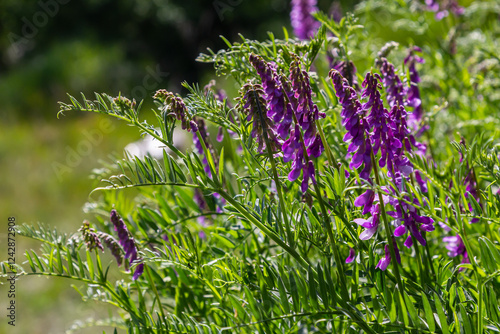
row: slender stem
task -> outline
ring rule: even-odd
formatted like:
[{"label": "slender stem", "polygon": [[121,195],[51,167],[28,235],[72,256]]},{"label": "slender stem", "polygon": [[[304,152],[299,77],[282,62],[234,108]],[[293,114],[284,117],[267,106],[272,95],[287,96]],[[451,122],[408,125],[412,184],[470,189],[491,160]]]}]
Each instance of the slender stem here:
[{"label": "slender stem", "polygon": [[291,248],[295,248],[294,236],[291,230],[290,223],[287,216],[286,211],[285,203],[282,191],[281,183],[278,176],[276,165],[272,151],[268,134],[267,124],[264,117],[262,109],[259,102],[259,98],[255,90],[253,92],[259,114],[260,120],[261,125],[263,129],[263,134],[266,146],[267,154],[270,162],[274,180],[276,185],[281,211],[285,224],[285,228],[287,236],[288,242]]},{"label": "slender stem", "polygon": [[[394,259],[393,264],[395,275],[399,288],[400,293],[404,301],[404,293],[403,295],[404,288],[402,282],[396,257],[395,246],[395,240],[391,229],[386,216],[385,206],[383,201],[382,192],[378,190],[379,201],[380,205],[382,218],[386,232],[389,245],[390,255],[391,253],[391,259]],[[372,150],[371,155],[372,164],[374,169],[374,173],[377,185],[381,185],[376,161]]]},{"label": "slender stem", "polygon": [[[343,289],[341,290],[344,298],[349,299],[347,292],[347,285],[344,272],[343,263],[341,259],[336,245],[332,227],[330,219],[324,203],[322,197],[321,192],[317,183],[318,182],[313,182],[313,184],[316,194],[317,199],[320,206],[321,211],[327,232],[330,242],[330,246],[333,253],[338,270],[340,279]],[[303,150],[303,155],[306,161],[306,169],[310,161],[302,134],[302,132],[299,132],[299,141],[301,142]],[[296,124],[300,124],[299,123],[294,113],[293,117]]]},{"label": "slender stem", "polygon": [[334,167],[338,170],[339,170],[339,167],[331,151],[331,149],[327,142],[321,125],[319,121],[316,122],[317,128],[326,151],[327,157],[328,160],[330,165]]},{"label": "slender stem", "polygon": [[[286,251],[300,263],[304,269],[309,270],[310,264],[303,258],[300,255],[296,250],[292,248],[278,236],[275,232],[270,229],[264,224],[257,219],[237,201],[227,193],[221,189],[216,191],[228,202],[232,205],[247,219],[256,226],[267,236]],[[314,268],[310,267],[316,277],[317,273]]]},{"label": "slender stem", "polygon": [[434,278],[434,280],[437,278],[434,266],[432,261],[431,254],[429,248],[428,243],[425,236],[425,231],[423,236],[426,241],[425,249],[426,257],[429,266],[430,266],[432,274]]},{"label": "slender stem", "polygon": [[150,286],[152,286],[153,290],[154,293],[158,303],[158,307],[162,318],[162,322],[166,320],[162,305],[160,299],[157,289],[150,272],[149,268],[147,264],[144,264],[145,270],[147,274],[148,278],[149,283],[150,281]]},{"label": "slender stem", "polygon": [[483,314],[482,316],[483,310],[483,289],[484,291],[483,284],[484,284],[481,277],[476,273],[476,277],[478,278],[478,287],[479,291],[478,304],[478,328],[477,332],[478,334],[482,334],[483,332]]}]

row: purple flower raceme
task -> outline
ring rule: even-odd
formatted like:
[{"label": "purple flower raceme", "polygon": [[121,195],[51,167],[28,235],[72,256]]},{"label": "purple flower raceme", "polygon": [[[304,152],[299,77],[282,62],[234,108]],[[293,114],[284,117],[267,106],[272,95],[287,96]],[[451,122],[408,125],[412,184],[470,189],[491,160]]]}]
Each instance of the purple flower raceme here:
[{"label": "purple flower raceme", "polygon": [[427,128],[417,129],[423,117],[423,111],[421,103],[421,99],[418,84],[420,81],[420,77],[416,69],[416,63],[425,63],[424,59],[415,54],[423,52],[419,47],[413,46],[415,47],[410,48],[408,54],[404,60],[404,62],[408,67],[409,72],[410,76],[410,86],[407,90],[407,105],[413,108],[413,112],[409,116],[408,122],[410,127],[415,131],[418,129],[418,133],[422,133]]},{"label": "purple flower raceme", "polygon": [[297,103],[295,111],[295,116],[304,133],[304,142],[309,156],[319,157],[324,150],[322,142],[316,127],[316,122],[319,118],[323,118],[327,117],[324,113],[320,113],[317,106],[313,102],[309,76],[307,72],[301,69],[299,56],[293,55],[294,59],[290,66],[290,79]]},{"label": "purple flower raceme", "polygon": [[[336,93],[342,106],[342,123],[348,131],[343,140],[350,141],[348,152],[354,153],[350,164],[351,168],[358,168],[362,163],[366,164],[359,176],[371,183],[371,154],[376,155],[380,149],[381,157],[378,163],[380,167],[387,167],[389,176],[393,179],[398,189],[382,187],[383,204],[392,204],[397,211],[387,213],[395,218],[396,227],[395,236],[401,236],[408,231],[410,234],[405,245],[411,248],[412,234],[421,244],[425,245],[425,240],[420,231],[434,231],[433,220],[428,217],[418,215],[416,208],[393,197],[403,191],[404,184],[401,180],[407,179],[413,168],[406,154],[412,151],[410,135],[406,122],[406,112],[403,105],[398,102],[402,100],[402,83],[386,61],[385,65],[393,75],[390,81],[386,82],[388,89],[388,98],[392,93],[392,100],[395,101],[390,113],[384,108],[380,92],[379,75],[368,73],[362,85],[364,89],[362,95],[368,101],[363,104],[359,102],[356,92],[336,69],[330,72]],[[365,229],[360,236],[360,240],[369,240],[377,231],[380,223],[381,199],[370,189],[361,194],[353,204],[358,207],[363,207],[363,214],[371,214],[370,219],[358,218],[353,221]],[[386,257],[379,262],[378,268],[385,270],[390,261],[389,249],[386,245]],[[365,119],[365,112],[369,112]]]},{"label": "purple flower raceme", "polygon": [[[379,91],[380,85],[378,84],[379,76],[368,73],[363,83],[364,91],[362,97],[369,97],[368,102],[363,105],[364,109],[370,110],[369,116],[367,117],[371,132],[369,137],[373,143],[375,155],[381,148],[381,158],[379,162],[380,167],[387,165],[388,174],[394,181],[399,190],[390,188],[392,193],[397,195],[399,191],[404,191],[403,187],[402,180],[407,178],[413,170],[413,166],[405,154],[412,153],[412,138],[406,122],[406,111],[402,105],[394,105],[391,110],[391,113],[387,114],[387,110],[383,108],[383,104]],[[417,211],[414,206],[408,204],[391,197],[390,202],[397,211],[387,213],[394,218],[397,226],[394,235],[398,237],[405,234],[408,230],[409,234],[404,245],[409,248],[412,244],[412,235],[424,246],[426,242],[420,231],[430,232],[434,230],[433,220],[428,217],[418,215]],[[392,82],[398,82],[398,78],[393,78]],[[415,205],[419,205],[418,201],[414,200]],[[386,64],[386,68],[392,65]],[[405,200],[410,201],[408,197]],[[391,69],[390,72],[395,73]]]},{"label": "purple flower raceme", "polygon": [[[131,264],[137,260],[137,246],[135,240],[131,237],[129,232],[124,222],[118,215],[117,210],[113,209],[110,214],[111,220],[114,226],[119,238],[119,243],[125,251],[125,258],[128,259]],[[136,268],[134,272],[133,279],[136,280],[142,273],[143,269],[143,265],[141,262]]]},{"label": "purple flower raceme", "polygon": [[[342,125],[346,128],[347,132],[343,141],[350,142],[347,152],[352,154],[350,168],[357,168],[364,164],[364,168],[359,174],[361,178],[371,183],[370,175],[372,167],[371,157],[372,151],[371,143],[369,139],[368,126],[367,120],[363,118],[364,111],[356,92],[349,84],[347,80],[336,70],[331,70],[329,76],[331,77],[338,99],[342,106],[341,116],[342,118]],[[364,206],[363,214],[370,212],[375,198],[375,193],[370,188],[355,200],[355,206]]]},{"label": "purple flower raceme", "polygon": [[267,112],[266,116],[270,120],[266,127],[271,130],[272,135],[276,134],[283,139],[282,148],[284,163],[292,161],[292,169],[287,178],[293,182],[302,174],[303,178],[301,190],[304,194],[308,188],[309,180],[316,184],[314,164],[307,157],[319,157],[324,150],[323,143],[316,127],[316,121],[325,115],[319,111],[313,101],[309,75],[301,69],[300,58],[292,54],[293,60],[290,66],[290,76],[289,80],[284,74],[278,72],[274,63],[267,63],[259,55],[251,54],[250,61],[260,76],[265,93]]},{"label": "purple flower raceme", "polygon": [[391,108],[397,105],[404,106],[404,98],[406,94],[404,86],[401,80],[397,74],[394,67],[386,58],[382,57],[379,61],[379,65],[382,76],[382,82],[386,90],[387,94],[387,102]]},{"label": "purple flower raceme", "polygon": [[335,48],[331,52],[327,54],[328,60],[329,58],[330,68],[337,70],[342,76],[347,79],[349,83],[355,90],[359,90],[359,86],[356,79],[356,75],[357,69],[352,61],[346,62],[339,53],[339,49]]},{"label": "purple flower raceme", "polygon": [[[274,121],[275,124],[279,124],[282,120],[288,125],[288,128],[281,129],[278,133],[282,138],[286,138],[288,134],[292,118],[289,114],[289,110],[291,110],[291,106],[287,106],[287,103],[283,94],[283,90],[281,82],[278,77],[275,66],[273,63],[266,62],[258,55],[252,53],[249,58],[250,62],[255,68],[261,79],[265,93],[265,97],[267,104],[267,116]],[[283,120],[286,112],[288,117],[284,120]]]},{"label": "purple flower raceme", "polygon": [[293,28],[295,34],[299,39],[304,40],[308,39],[314,36],[318,29],[320,25],[318,21],[317,22],[311,14],[318,11],[317,4],[317,0],[291,0],[292,8],[290,16],[291,18],[291,24]]}]

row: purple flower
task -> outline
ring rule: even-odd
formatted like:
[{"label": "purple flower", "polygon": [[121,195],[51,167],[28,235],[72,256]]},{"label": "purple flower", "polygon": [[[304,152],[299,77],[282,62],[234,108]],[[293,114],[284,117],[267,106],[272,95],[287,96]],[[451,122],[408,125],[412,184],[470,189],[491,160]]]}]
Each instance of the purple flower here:
[{"label": "purple flower", "polygon": [[368,101],[362,105],[363,111],[370,111],[366,118],[369,129],[371,131],[370,138],[372,143],[373,153],[375,156],[381,149],[381,157],[379,161],[379,166],[382,168],[392,161],[394,154],[393,152],[398,150],[402,145],[398,138],[390,136],[390,130],[387,124],[390,122],[388,110],[384,108],[379,89],[381,87],[379,83],[380,78],[378,74],[367,73],[366,77],[362,84],[363,89],[362,98],[368,98]]},{"label": "purple flower", "polygon": [[[409,249],[413,244],[412,235],[421,245],[426,246],[426,241],[421,232],[431,232],[435,230],[434,224],[434,220],[430,217],[418,215],[417,209],[408,203],[392,198],[391,203],[394,207],[396,211],[388,211],[387,214],[395,219],[394,222],[398,227],[394,230],[394,236],[399,237],[409,232],[404,245]],[[413,203],[418,204],[418,202],[415,198]],[[409,201],[409,197],[405,197]]]},{"label": "purple flower", "polygon": [[[117,211],[114,208],[111,212],[111,220],[119,237],[119,242],[125,252],[125,257],[131,263],[137,260],[137,246],[134,239],[130,235],[128,230],[124,222],[118,215]],[[143,271],[139,270],[136,278],[134,280],[138,278]],[[137,267],[136,271],[139,269]]]},{"label": "purple flower", "polygon": [[436,13],[435,17],[438,21],[449,15],[450,10],[454,15],[458,16],[463,15],[465,10],[463,7],[459,6],[456,0],[446,0],[442,1],[432,0],[425,0],[426,6],[427,4],[427,9]]},{"label": "purple flower", "polygon": [[350,248],[349,252],[349,256],[346,258],[345,263],[352,263],[354,261],[356,254],[355,250],[352,248]]},{"label": "purple flower", "polygon": [[354,90],[359,90],[359,86],[356,79],[356,75],[357,69],[352,61],[346,62],[339,53],[339,49],[335,48],[327,56],[329,60],[330,68],[337,70],[342,76],[348,80],[349,85],[356,89]]},{"label": "purple flower", "polygon": [[404,97],[406,93],[403,84],[398,76],[394,67],[386,58],[382,57],[380,60],[380,70],[382,74],[382,81],[387,93],[387,100],[391,108],[397,105],[404,106]]},{"label": "purple flower", "polygon": [[[265,98],[267,102],[267,116],[274,121],[276,130],[280,137],[284,139],[288,136],[293,119],[294,109],[291,104],[292,102],[296,106],[297,104],[294,93],[290,91],[290,86],[286,79],[283,75],[278,75],[274,64],[265,62],[259,55],[251,54],[249,58],[251,63],[256,68],[257,72],[261,78],[262,83],[265,93]],[[287,99],[285,99],[284,92],[287,92]]]},{"label": "purple flower", "polygon": [[292,0],[291,21],[292,26],[295,34],[299,39],[305,40],[310,38],[314,36],[319,27],[319,22],[317,22],[311,14],[318,11],[316,4],[317,4],[317,0]]},{"label": "purple flower", "polygon": [[[380,260],[376,266],[376,268],[378,268],[384,271],[386,270],[391,261],[391,257],[390,250],[388,246],[389,245],[385,245],[385,256]],[[394,248],[397,262],[401,264],[401,260],[399,250],[396,243],[394,243]]]},{"label": "purple flower", "polygon": [[[420,83],[420,77],[416,69],[416,63],[425,63],[424,59],[414,53],[422,53],[421,49],[415,46],[410,48],[407,56],[404,60],[404,63],[408,66],[410,77],[410,86],[407,90],[407,105],[413,108],[413,112],[409,116],[408,122],[411,129],[417,130],[419,125],[422,120],[423,114],[423,110],[421,105],[421,101],[420,92],[418,86],[419,81]],[[423,128],[417,131],[421,133],[427,129]]]},{"label": "purple flower", "polygon": [[343,141],[350,142],[347,152],[353,154],[350,166],[352,168],[359,168],[364,162],[365,166],[359,176],[368,181],[371,170],[371,153],[372,149],[369,137],[366,120],[362,118],[364,111],[361,104],[358,99],[356,92],[341,75],[337,70],[331,70],[330,73],[338,99],[342,106],[341,116],[343,124],[347,131]]},{"label": "purple flower", "polygon": [[[469,199],[470,196],[472,196],[472,200],[474,200],[482,207],[478,191],[477,186],[476,180],[474,176],[474,171],[469,165],[466,161],[466,165],[468,169],[467,175],[465,177],[463,183],[465,186],[465,198]],[[473,218],[469,223],[476,223],[481,220],[477,218]],[[460,156],[460,162],[463,162],[464,157],[462,152],[459,152]],[[473,213],[473,208],[470,202],[468,206],[470,212]],[[465,140],[462,138],[460,143],[466,148]]]},{"label": "purple flower", "polygon": [[359,236],[360,240],[367,240],[372,238],[373,236],[377,231],[379,224],[379,216],[380,215],[377,214],[373,215],[367,219],[360,218],[354,219],[354,222],[359,225],[365,228],[365,229]]},{"label": "purple flower", "polygon": [[137,280],[142,274],[144,269],[144,265],[145,264],[141,263],[136,266],[133,276],[133,280]]},{"label": "purple flower", "polygon": [[316,127],[316,120],[327,116],[323,113],[319,113],[318,107],[313,103],[312,96],[312,90],[310,86],[310,81],[309,76],[306,71],[302,70],[300,64],[300,59],[296,55],[290,66],[290,78],[295,97],[297,101],[297,105],[295,111],[295,115],[298,122],[304,132],[304,142],[307,149],[319,136]]}]

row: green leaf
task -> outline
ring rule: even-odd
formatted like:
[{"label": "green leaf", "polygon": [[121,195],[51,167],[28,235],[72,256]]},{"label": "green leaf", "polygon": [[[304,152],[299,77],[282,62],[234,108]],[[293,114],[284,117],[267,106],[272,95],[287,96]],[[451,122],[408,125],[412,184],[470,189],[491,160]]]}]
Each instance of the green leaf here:
[{"label": "green leaf", "polygon": [[428,328],[431,332],[434,332],[435,330],[434,314],[433,314],[431,306],[424,292],[421,295],[422,299],[423,307],[424,308],[425,316]]},{"label": "green leaf", "polygon": [[224,168],[224,147],[222,147],[221,152],[219,159],[218,173],[220,182],[222,182],[223,178]]},{"label": "green leaf", "polygon": [[414,303],[409,297],[405,291],[404,294],[405,305],[407,309],[411,320],[414,326],[417,327],[418,323],[418,315],[414,305]]},{"label": "green leaf", "polygon": [[439,297],[435,292],[434,294],[434,300],[437,313],[439,318],[440,324],[443,334],[448,334],[449,332],[447,320],[447,318],[444,312],[444,309]]},{"label": "green leaf", "polygon": [[459,305],[460,313],[461,315],[463,328],[465,332],[465,334],[473,334],[472,327],[469,317],[468,312],[467,312],[461,302]]}]

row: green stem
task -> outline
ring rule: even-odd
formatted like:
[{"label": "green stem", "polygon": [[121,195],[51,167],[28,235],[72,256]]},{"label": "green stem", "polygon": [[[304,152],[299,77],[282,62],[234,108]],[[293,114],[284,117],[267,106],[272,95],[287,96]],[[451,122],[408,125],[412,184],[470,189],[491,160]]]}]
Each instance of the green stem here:
[{"label": "green stem", "polygon": [[[264,224],[257,219],[237,201],[228,194],[223,190],[221,189],[216,191],[228,202],[233,206],[248,220],[256,226],[267,236],[286,251],[299,262],[299,263],[305,270],[309,270],[310,264],[305,259],[301,257],[299,253],[293,248],[292,248],[278,236],[275,232],[270,229]],[[316,277],[317,273],[314,268],[311,268]]]},{"label": "green stem", "polygon": [[[391,229],[387,219],[386,214],[382,193],[379,189],[378,191],[379,201],[380,205],[382,218],[386,232],[389,244],[389,248],[391,256],[393,260],[394,273],[398,284],[401,296],[404,301],[404,292],[403,294],[404,288],[402,282],[396,257],[395,246],[395,240]],[[376,161],[372,150],[371,154],[371,158],[374,171],[375,178],[377,185],[381,185]]]},{"label": "green stem", "polygon": [[281,183],[278,175],[276,165],[272,151],[268,134],[267,124],[263,114],[263,111],[260,105],[258,95],[254,89],[253,93],[256,103],[262,128],[263,128],[263,134],[266,146],[267,154],[270,162],[274,180],[276,185],[281,211],[285,225],[285,229],[287,236],[288,242],[291,248],[295,248],[294,246],[295,242],[293,232],[292,234],[290,223],[287,216],[286,211],[285,203],[282,191]]},{"label": "green stem", "polygon": [[483,310],[483,287],[484,283],[477,273],[476,272],[476,276],[478,279],[478,287],[479,291],[478,304],[478,329],[477,334],[482,334],[483,332],[483,314],[482,316]]},{"label": "green stem", "polygon": [[156,288],[156,284],[154,282],[150,272],[149,268],[147,264],[144,264],[145,270],[147,274],[148,278],[148,280],[153,289],[153,291],[157,300],[159,310],[162,318],[162,322],[167,320],[166,319],[165,316],[158,292]]},{"label": "green stem", "polygon": [[[337,264],[337,269],[339,273],[340,281],[342,285],[342,289],[341,289],[344,300],[349,300],[347,289],[347,284],[345,279],[345,275],[342,261],[336,245],[332,227],[331,222],[324,203],[322,197],[321,192],[317,183],[318,182],[313,182],[314,187],[316,194],[317,199],[320,207],[327,232],[329,237],[331,250],[334,255],[335,261]],[[299,133],[299,141],[301,142],[303,150],[303,155],[306,161],[306,169],[310,161],[305,144],[301,130]],[[293,114],[294,123],[299,124],[295,114]],[[319,180],[319,171],[317,174]],[[315,166],[315,173],[317,168]]]},{"label": "green stem", "polygon": [[319,121],[316,122],[317,128],[326,151],[328,162],[329,160],[329,164],[337,169],[338,172],[339,168],[339,167],[331,151],[331,149],[327,141],[325,136],[321,125]]}]

